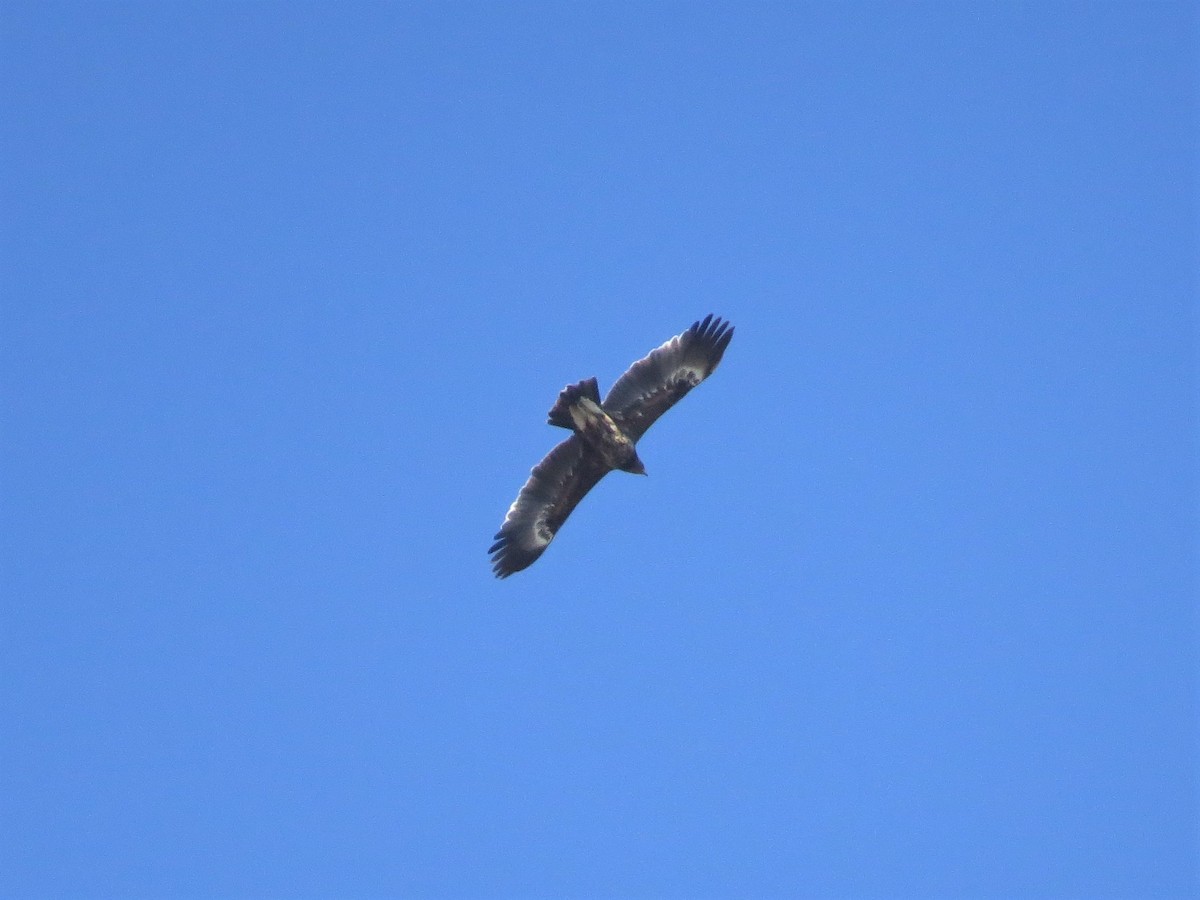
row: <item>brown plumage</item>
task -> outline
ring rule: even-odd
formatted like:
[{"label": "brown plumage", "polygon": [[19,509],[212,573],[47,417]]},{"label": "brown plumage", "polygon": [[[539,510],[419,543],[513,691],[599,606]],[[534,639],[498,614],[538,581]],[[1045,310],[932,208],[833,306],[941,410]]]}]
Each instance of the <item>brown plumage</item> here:
[{"label": "brown plumage", "polygon": [[490,550],[495,576],[504,578],[531,565],[544,551],[575,507],[605,474],[616,469],[638,474],[646,474],[635,444],[661,415],[715,370],[733,335],[734,327],[711,314],[631,366],[616,382],[602,403],[595,377],[564,388],[549,414],[549,424],[570,429],[573,434],[554,448],[536,467],[509,510]]}]

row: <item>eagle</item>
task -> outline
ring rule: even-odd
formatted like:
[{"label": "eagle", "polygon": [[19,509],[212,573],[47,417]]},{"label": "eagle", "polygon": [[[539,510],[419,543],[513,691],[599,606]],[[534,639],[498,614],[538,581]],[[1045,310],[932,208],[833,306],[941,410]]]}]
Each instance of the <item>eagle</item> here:
[{"label": "eagle", "polygon": [[540,557],[571,513],[587,493],[608,473],[616,469],[635,474],[647,474],[635,445],[655,421],[716,369],[735,331],[729,323],[710,314],[633,364],[615,383],[602,402],[595,376],[563,388],[549,414],[548,423],[572,431],[571,436],[557,445],[536,467],[512,504],[489,551],[495,576],[502,579],[528,567]]}]

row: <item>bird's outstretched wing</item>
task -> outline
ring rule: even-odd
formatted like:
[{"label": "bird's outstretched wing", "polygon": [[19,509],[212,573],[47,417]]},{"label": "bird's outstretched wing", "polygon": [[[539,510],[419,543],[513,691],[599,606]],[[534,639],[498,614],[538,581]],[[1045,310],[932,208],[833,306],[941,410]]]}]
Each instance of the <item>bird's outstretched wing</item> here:
[{"label": "bird's outstretched wing", "polygon": [[612,387],[604,401],[603,408],[633,440],[637,441],[660,416],[715,370],[734,333],[733,326],[710,314],[703,320],[695,323],[685,332],[671,339],[631,366]]},{"label": "bird's outstretched wing", "polygon": [[495,576],[504,578],[531,565],[544,551],[569,515],[580,501],[610,469],[576,434],[556,446],[534,469],[509,510],[493,545],[489,548]]}]

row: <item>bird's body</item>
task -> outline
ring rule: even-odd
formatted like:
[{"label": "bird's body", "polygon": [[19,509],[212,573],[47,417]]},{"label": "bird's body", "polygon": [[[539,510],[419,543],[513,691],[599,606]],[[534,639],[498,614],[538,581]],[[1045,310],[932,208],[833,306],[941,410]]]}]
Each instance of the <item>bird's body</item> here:
[{"label": "bird's body", "polygon": [[593,452],[597,453],[610,468],[633,471],[637,460],[635,444],[597,403],[585,398],[569,410],[575,433],[583,438]]},{"label": "bird's body", "polygon": [[491,549],[494,573],[502,579],[531,565],[543,552],[580,500],[609,472],[618,469],[636,474],[646,474],[635,444],[658,417],[714,371],[733,335],[733,327],[710,315],[633,365],[614,385],[602,403],[595,377],[564,388],[549,414],[549,424],[569,429],[574,433],[553,449],[535,468],[510,509]]},{"label": "bird's body", "polygon": [[592,378],[563,389],[548,418],[549,424],[568,428],[583,440],[588,450],[597,455],[609,469],[621,469],[636,474],[645,474],[644,468],[637,456],[635,442],[600,404],[597,380]]}]

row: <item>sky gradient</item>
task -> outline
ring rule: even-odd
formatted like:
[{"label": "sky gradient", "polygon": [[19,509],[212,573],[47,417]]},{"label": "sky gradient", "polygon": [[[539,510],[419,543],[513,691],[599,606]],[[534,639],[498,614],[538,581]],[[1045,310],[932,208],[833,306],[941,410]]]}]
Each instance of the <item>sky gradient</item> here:
[{"label": "sky gradient", "polygon": [[[1192,4],[3,3],[0,8],[2,238],[0,280],[0,894],[12,897],[1186,897],[1199,892],[1197,390],[1197,14]],[[605,391],[630,363],[711,311],[738,329],[718,372],[657,423],[638,446],[649,478],[612,474],[586,499],[534,567],[495,581],[485,551],[529,470],[561,436],[544,418],[562,386],[595,374]]]}]

